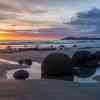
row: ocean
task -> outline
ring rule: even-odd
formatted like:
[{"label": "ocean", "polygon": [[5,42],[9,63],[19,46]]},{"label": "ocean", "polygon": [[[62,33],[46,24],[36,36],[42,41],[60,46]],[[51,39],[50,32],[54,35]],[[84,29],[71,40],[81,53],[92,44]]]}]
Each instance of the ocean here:
[{"label": "ocean", "polygon": [[100,40],[56,40],[58,41],[54,40],[56,41],[42,41],[36,42],[30,41],[32,42],[27,41],[29,42],[25,41],[26,42],[22,41],[24,42],[20,41],[22,42],[18,41],[17,42],[13,41],[4,43],[5,42],[1,43],[0,44],[0,49],[3,49],[9,47],[7,46],[11,46],[13,48],[25,48],[39,46],[40,48],[45,47],[43,48],[53,46],[57,47],[60,46],[64,45],[63,46],[71,48],[71,47],[75,46],[79,48],[100,48]]}]

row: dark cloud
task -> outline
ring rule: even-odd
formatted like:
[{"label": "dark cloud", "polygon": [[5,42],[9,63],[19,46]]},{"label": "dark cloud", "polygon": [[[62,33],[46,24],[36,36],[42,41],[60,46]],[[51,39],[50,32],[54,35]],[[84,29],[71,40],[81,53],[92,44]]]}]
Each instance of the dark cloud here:
[{"label": "dark cloud", "polygon": [[90,11],[77,13],[77,14],[76,18],[72,18],[70,23],[67,24],[70,25],[72,28],[73,26],[73,31],[81,32],[88,33],[100,33],[100,9],[95,8],[91,10]]},{"label": "dark cloud", "polygon": [[81,18],[81,17],[84,18],[100,18],[100,10],[96,8],[95,8],[91,10],[86,12],[78,13],[78,17]]}]

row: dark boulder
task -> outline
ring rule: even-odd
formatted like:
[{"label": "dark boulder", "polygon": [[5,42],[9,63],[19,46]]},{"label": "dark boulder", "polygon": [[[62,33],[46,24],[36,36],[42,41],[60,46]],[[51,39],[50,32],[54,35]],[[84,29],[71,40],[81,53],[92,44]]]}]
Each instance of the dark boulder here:
[{"label": "dark boulder", "polygon": [[30,59],[25,59],[25,61],[24,61],[26,65],[27,65],[31,66],[32,64],[32,60]]},{"label": "dark boulder", "polygon": [[18,61],[19,65],[21,65],[25,62],[22,60],[20,60]]},{"label": "dark boulder", "polygon": [[76,75],[83,78],[89,77],[95,73],[96,72],[97,64],[98,63],[94,60],[94,56],[90,53],[92,52],[86,51],[77,51],[72,57],[72,64],[74,71],[73,70],[74,75]]},{"label": "dark boulder", "polygon": [[95,51],[97,52],[93,53],[94,60],[97,61],[98,65],[100,61],[100,51]]},{"label": "dark boulder", "polygon": [[71,60],[69,56],[62,53],[51,53],[53,54],[49,54],[44,60],[42,64],[42,69],[41,67],[42,72],[41,77],[47,79],[45,78],[50,79],[59,79],[72,81],[73,80],[72,69],[71,65],[70,64]]},{"label": "dark boulder", "polygon": [[23,70],[18,70],[20,71],[16,71],[13,76],[15,76],[13,77],[17,80],[25,80],[29,77],[29,73],[27,71]]}]

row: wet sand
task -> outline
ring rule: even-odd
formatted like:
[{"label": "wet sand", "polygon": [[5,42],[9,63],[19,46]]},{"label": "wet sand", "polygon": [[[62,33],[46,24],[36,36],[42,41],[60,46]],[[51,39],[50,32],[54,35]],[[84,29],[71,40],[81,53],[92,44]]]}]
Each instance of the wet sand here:
[{"label": "wet sand", "polygon": [[52,51],[48,50],[50,51],[46,50],[38,50],[40,51],[36,50],[32,50],[19,52],[7,53],[0,53],[0,58],[7,59],[8,60],[17,61],[21,59],[24,59],[29,58],[33,60],[33,61],[40,62],[41,63],[46,56],[51,53],[56,52],[61,52],[66,54],[70,56],[71,57],[76,51],[81,50],[87,50],[92,52],[93,53],[97,51],[100,51],[100,48],[92,48],[88,49],[90,48],[85,49],[71,48],[72,49],[68,48],[70,49],[60,50],[50,50]]},{"label": "wet sand", "polygon": [[17,61],[21,59],[24,59],[29,58],[33,60],[33,61],[42,62],[45,57],[49,54],[53,52],[56,52],[54,51],[34,51],[30,50],[30,51],[16,52],[12,53],[0,53],[0,58],[7,59],[8,60]]}]

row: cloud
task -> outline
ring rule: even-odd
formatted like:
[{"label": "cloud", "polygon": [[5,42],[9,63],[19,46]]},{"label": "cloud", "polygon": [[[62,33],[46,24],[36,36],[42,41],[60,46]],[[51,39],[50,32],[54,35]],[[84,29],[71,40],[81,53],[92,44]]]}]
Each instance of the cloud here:
[{"label": "cloud", "polygon": [[44,10],[45,12],[47,5],[47,0],[42,0],[42,3],[41,0],[16,0],[17,4],[16,5],[19,9],[20,7],[20,10],[33,13],[43,13]]},{"label": "cloud", "polygon": [[72,30],[76,32],[80,32],[81,34],[81,32],[86,33],[91,33],[89,34],[96,33],[94,34],[100,33],[100,9],[96,8],[94,8],[90,10],[85,12],[81,12],[77,13],[76,17],[72,17],[71,21],[68,23],[67,24],[72,27]]},{"label": "cloud", "polygon": [[78,17],[81,18],[81,17],[84,18],[99,18],[100,16],[100,10],[96,8],[93,8],[92,10],[85,12],[84,12],[80,13],[82,12],[78,13]]},{"label": "cloud", "polygon": [[20,18],[20,16],[24,17],[25,16],[31,16],[39,14],[42,14],[47,12],[47,9],[45,8],[47,4],[46,1],[48,0],[42,0],[42,3],[41,0],[0,0],[0,22],[8,20],[12,21],[10,20],[14,20],[18,21]]},{"label": "cloud", "polygon": [[[36,27],[40,27],[44,26],[49,27],[54,27],[62,25],[63,15],[64,17],[64,11],[63,6],[61,5],[63,5],[65,0],[61,1],[62,0],[57,1],[57,0],[54,1],[55,6],[53,8],[51,4],[50,6],[48,0],[0,0],[0,24],[2,27],[2,23],[11,25],[20,26],[24,28],[25,27],[26,29],[26,25],[29,24],[30,28]],[[52,0],[52,2],[53,4],[53,0]],[[58,4],[58,8],[57,6]],[[62,1],[62,4],[61,3]]]},{"label": "cloud", "polygon": [[14,16],[10,16],[5,14],[0,14],[0,20],[2,21],[12,19],[16,18]]},{"label": "cloud", "polygon": [[18,9],[12,6],[4,4],[0,4],[0,10],[7,11],[18,11]]},{"label": "cloud", "polygon": [[28,12],[28,11],[32,13],[42,13],[47,9],[45,9],[47,6],[47,2],[46,1],[48,0],[42,0],[42,3],[41,0],[1,0],[3,1],[0,0],[0,11],[3,11],[7,12],[7,11],[15,13],[13,12],[17,13],[18,11],[19,13],[22,12],[26,12],[24,11]]}]

